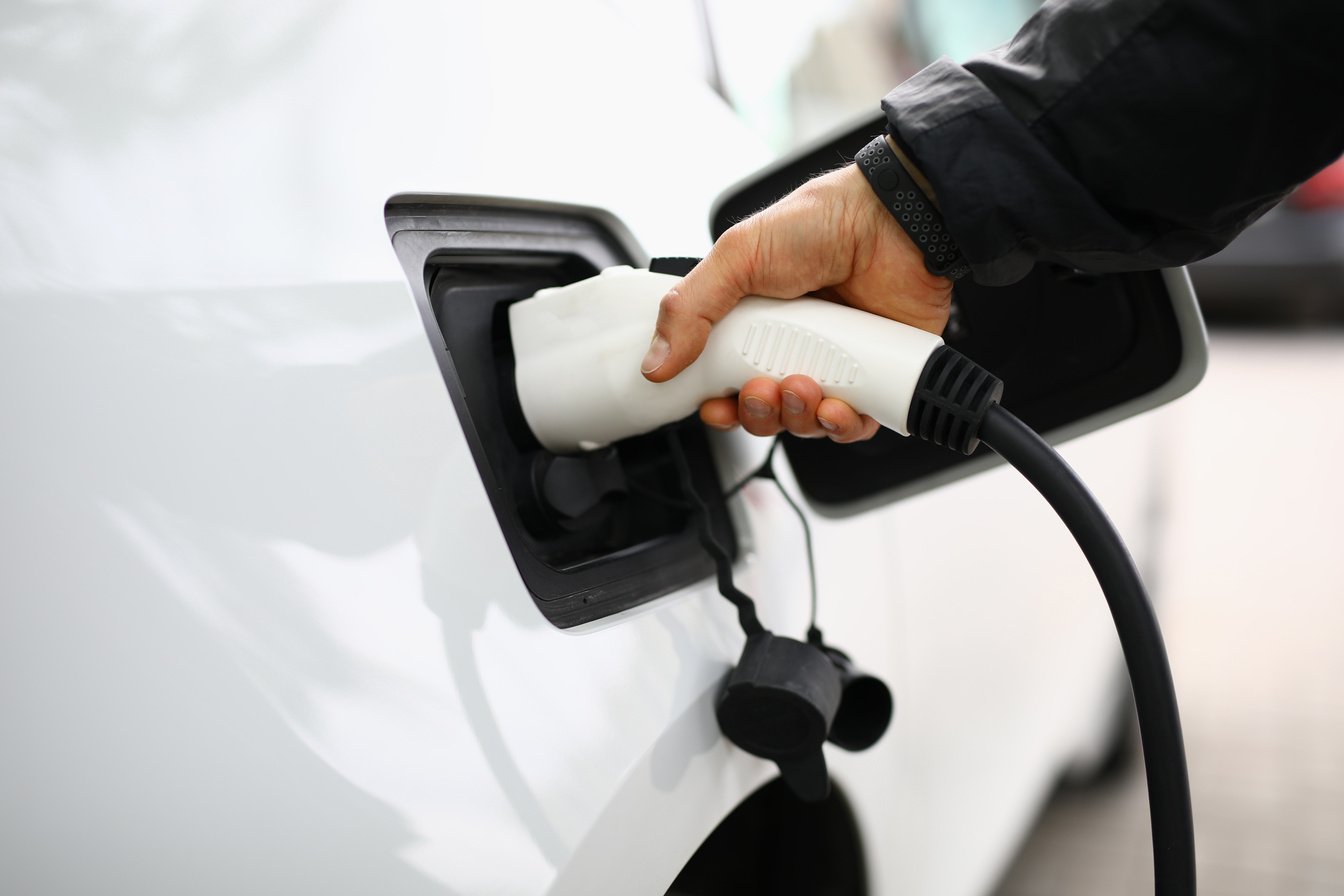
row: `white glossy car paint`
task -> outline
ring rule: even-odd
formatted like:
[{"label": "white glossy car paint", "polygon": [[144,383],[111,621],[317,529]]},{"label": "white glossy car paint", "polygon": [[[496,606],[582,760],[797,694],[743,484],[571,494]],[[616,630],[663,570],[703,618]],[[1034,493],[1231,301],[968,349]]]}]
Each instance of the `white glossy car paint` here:
[{"label": "white glossy car paint", "polygon": [[[500,534],[384,229],[382,202],[405,189],[500,194],[600,205],[619,215],[647,248],[669,255],[702,253],[712,196],[765,160],[762,150],[709,91],[664,61],[676,49],[633,41],[603,4],[219,4],[127,2],[7,6],[0,20],[0,410],[5,448],[0,466],[0,714],[0,891],[31,893],[660,893],[719,820],[771,775],[771,767],[726,745],[713,723],[712,698],[742,639],[709,582],[586,630],[558,632],[535,611]],[[850,521],[815,520],[826,632],[894,687],[898,719],[876,750],[829,759],[861,822],[875,893],[976,894],[992,883],[1057,771],[1092,731],[1090,715],[1117,657],[1103,603],[1065,533],[1023,482],[999,469]],[[806,624],[798,525],[769,488],[750,486],[737,508],[749,550],[737,573],[772,627],[797,635]],[[1074,442],[1068,453],[1131,538],[1143,534],[1152,419],[1140,419]],[[719,446],[741,464],[761,448],[739,434]]]}]

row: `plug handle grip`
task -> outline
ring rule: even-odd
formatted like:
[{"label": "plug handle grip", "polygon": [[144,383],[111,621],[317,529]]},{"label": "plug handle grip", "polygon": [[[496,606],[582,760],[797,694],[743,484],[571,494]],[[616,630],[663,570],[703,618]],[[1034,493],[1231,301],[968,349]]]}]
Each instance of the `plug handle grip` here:
[{"label": "plug handle grip", "polygon": [[905,436],[910,405],[927,359],[942,342],[941,337],[885,318],[825,300],[807,297],[789,300],[745,297],[711,332],[703,354],[688,368],[667,383],[651,384],[639,371],[652,334],[661,298],[680,278],[631,268],[613,268],[584,281],[545,291],[509,307],[519,400],[527,422],[543,446],[557,454],[592,450],[685,417],[707,398],[730,395],[755,376],[767,376],[777,381],[796,373],[816,379],[825,396],[839,399]]}]

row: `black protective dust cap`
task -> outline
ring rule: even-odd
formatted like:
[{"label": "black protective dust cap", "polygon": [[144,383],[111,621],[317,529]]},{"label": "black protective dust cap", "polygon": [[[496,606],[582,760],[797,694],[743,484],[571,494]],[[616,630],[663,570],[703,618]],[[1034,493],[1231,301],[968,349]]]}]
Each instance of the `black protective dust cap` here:
[{"label": "black protective dust cap", "polygon": [[887,730],[894,714],[894,700],[890,690],[882,680],[857,668],[847,654],[828,645],[826,652],[841,674],[842,696],[827,739],[839,747],[851,751],[862,751],[874,746]]},{"label": "black protective dust cap", "polygon": [[812,801],[824,799],[829,793],[829,780],[822,748],[840,704],[842,691],[840,671],[828,655],[812,645],[766,632],[749,636],[737,666],[731,671],[717,705],[716,714],[722,732],[736,745],[752,754],[776,762],[786,783],[802,799]]}]

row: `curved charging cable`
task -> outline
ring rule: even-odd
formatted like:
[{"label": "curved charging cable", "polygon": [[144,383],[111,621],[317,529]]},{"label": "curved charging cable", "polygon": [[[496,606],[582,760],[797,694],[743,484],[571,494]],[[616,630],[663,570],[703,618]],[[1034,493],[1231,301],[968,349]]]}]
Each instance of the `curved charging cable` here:
[{"label": "curved charging cable", "polygon": [[1003,391],[1003,382],[951,348],[942,345],[928,358],[911,404],[908,425],[912,435],[970,455],[981,440],[1023,475],[1050,504],[1084,552],[1109,606],[1129,675],[1139,722],[1150,809],[1156,893],[1162,896],[1187,896],[1196,892],[1194,831],[1186,759],[1172,676],[1158,623],[1139,573],[1117,530],[1093,495],[1063,458],[1041,437],[998,403]]},{"label": "curved charging cable", "polygon": [[1156,894],[1195,894],[1196,882],[1193,819],[1183,739],[1171,673],[1158,623],[1138,572],[1115,527],[1081,479],[1046,441],[997,403],[988,409],[979,427],[980,439],[1020,472],[1048,502],[1072,534],[1092,568],[1107,600],[1127,666],[1139,721],[1150,809]]}]

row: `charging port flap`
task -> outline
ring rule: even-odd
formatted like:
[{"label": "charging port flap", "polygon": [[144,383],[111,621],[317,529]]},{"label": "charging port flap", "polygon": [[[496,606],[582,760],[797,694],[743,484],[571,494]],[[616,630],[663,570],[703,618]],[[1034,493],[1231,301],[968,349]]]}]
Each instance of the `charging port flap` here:
[{"label": "charging port flap", "polygon": [[[523,580],[543,614],[559,628],[599,619],[687,586],[713,575],[713,565],[699,544],[698,521],[686,499],[666,440],[680,439],[701,495],[717,493],[719,481],[700,425],[684,422],[579,457],[550,454],[537,443],[522,418],[513,383],[514,358],[508,328],[507,306],[544,288],[575,282],[616,264],[641,266],[648,261],[626,229],[614,217],[598,209],[483,197],[400,195],[388,201],[385,213],[389,234],[410,283],[441,370],[498,521]],[[711,504],[711,524],[722,544],[736,545],[724,502]]]}]

